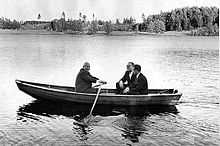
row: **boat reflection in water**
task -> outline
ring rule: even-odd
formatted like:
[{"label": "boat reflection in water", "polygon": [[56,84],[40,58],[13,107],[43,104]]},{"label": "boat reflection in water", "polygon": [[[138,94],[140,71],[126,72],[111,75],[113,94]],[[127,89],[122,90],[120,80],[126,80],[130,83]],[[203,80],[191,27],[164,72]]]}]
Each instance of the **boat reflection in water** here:
[{"label": "boat reflection in water", "polygon": [[[91,104],[68,103],[66,102],[58,102],[48,101],[34,100],[34,101],[30,103],[20,107],[17,113],[20,116],[25,116],[26,113],[29,113],[44,116],[50,116],[48,117],[55,115],[59,116],[60,115],[68,117],[73,117],[77,115],[79,115],[83,118],[89,114],[91,108]],[[151,114],[170,113],[178,113],[176,106],[163,106],[159,105],[159,106],[155,105],[151,106],[121,106],[101,105],[96,105],[93,112],[93,115],[108,116],[112,116],[121,114],[125,114],[127,116],[146,116]]]},{"label": "boat reflection in water", "polygon": [[[139,142],[138,138],[142,133],[146,133],[149,129],[153,121],[146,120],[153,115],[157,115],[159,116],[165,114],[177,114],[178,112],[175,106],[137,106],[139,107],[131,106],[122,106],[100,105],[96,105],[93,112],[93,115],[99,117],[103,120],[108,119],[105,121],[111,121],[110,126],[115,128],[121,132],[122,137],[129,140],[133,142]],[[59,116],[65,117],[73,121],[74,129],[80,136],[80,140],[85,140],[88,138],[87,135],[91,129],[86,129],[86,127],[74,124],[74,120],[75,121],[82,119],[89,114],[91,108],[91,104],[67,103],[60,103],[56,102],[46,101],[35,100],[35,101],[20,107],[17,113],[18,117],[17,120],[28,119],[34,120],[38,120],[39,115],[41,117],[53,118]]]}]

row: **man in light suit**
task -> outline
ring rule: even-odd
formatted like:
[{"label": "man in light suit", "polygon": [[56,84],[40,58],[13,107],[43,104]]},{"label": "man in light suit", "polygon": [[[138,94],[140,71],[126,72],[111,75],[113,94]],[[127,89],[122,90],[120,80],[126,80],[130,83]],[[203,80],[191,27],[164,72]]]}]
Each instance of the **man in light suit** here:
[{"label": "man in light suit", "polygon": [[125,88],[130,86],[135,79],[134,70],[134,63],[132,62],[128,62],[127,66],[127,70],[124,75],[120,80],[120,81],[116,83],[116,88],[118,92],[119,93],[123,93]]}]

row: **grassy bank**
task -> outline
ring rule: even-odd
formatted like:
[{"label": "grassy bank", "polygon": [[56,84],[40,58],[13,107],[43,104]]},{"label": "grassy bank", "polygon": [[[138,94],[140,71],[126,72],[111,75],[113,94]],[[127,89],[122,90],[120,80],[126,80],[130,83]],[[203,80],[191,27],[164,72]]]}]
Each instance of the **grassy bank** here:
[{"label": "grassy bank", "polygon": [[30,34],[43,35],[61,35],[65,33],[63,32],[48,31],[46,30],[21,30],[23,29],[18,30],[6,29],[0,29],[0,34],[28,34],[26,35]]},{"label": "grassy bank", "polygon": [[[113,31],[109,34],[108,35],[111,36],[132,36],[141,35],[158,36],[194,36],[191,33],[191,31],[169,31],[161,33],[142,32],[130,31]],[[0,34],[19,34],[36,35],[90,35],[86,33],[80,32],[59,32],[44,30],[18,30],[4,29],[0,29]],[[105,31],[99,31],[94,34],[89,34],[91,35],[100,35],[102,36],[107,35]]]}]

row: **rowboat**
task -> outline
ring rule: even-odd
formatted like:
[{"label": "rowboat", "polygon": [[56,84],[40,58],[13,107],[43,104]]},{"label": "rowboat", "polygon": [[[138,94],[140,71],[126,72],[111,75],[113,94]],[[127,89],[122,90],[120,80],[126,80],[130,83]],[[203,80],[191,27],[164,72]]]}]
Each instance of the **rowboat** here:
[{"label": "rowboat", "polygon": [[[116,105],[134,106],[145,105],[174,105],[178,104],[178,102],[182,95],[182,93],[179,93],[178,90],[172,89],[149,89],[148,94],[146,95],[131,95],[117,94],[117,91],[114,89],[102,89],[102,93],[99,96],[99,100],[98,98],[97,104]],[[15,82],[20,90],[35,98],[39,100],[65,101],[77,103],[84,103],[91,104],[94,102],[96,94],[90,93],[83,93],[75,92],[75,88],[74,87],[64,86],[53,85],[37,83],[29,82],[20,80],[16,80]]]}]

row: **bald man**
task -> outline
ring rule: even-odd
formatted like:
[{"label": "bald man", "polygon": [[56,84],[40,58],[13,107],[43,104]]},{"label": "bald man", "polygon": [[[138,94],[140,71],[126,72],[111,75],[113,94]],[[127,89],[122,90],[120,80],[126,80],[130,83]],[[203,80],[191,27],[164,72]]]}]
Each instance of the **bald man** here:
[{"label": "bald man", "polygon": [[97,82],[102,84],[103,82],[104,84],[107,82],[98,79],[98,78],[91,75],[89,71],[90,71],[90,63],[86,62],[83,64],[83,68],[81,69],[80,70],[76,78],[75,86],[76,88],[76,92],[93,93],[97,93],[97,88],[92,88],[92,83],[96,83]]}]

